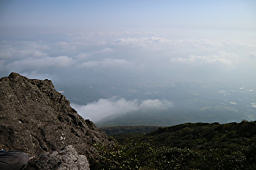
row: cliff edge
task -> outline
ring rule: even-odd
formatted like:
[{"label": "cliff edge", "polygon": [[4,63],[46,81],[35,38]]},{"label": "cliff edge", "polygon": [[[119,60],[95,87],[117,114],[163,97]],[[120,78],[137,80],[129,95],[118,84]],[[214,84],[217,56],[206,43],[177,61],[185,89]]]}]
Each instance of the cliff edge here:
[{"label": "cliff edge", "polygon": [[50,80],[45,80],[29,79],[16,73],[12,73],[7,77],[0,78],[0,149],[11,150],[17,150],[25,152],[31,155],[39,155],[43,153],[50,152],[63,149],[66,146],[73,145],[79,154],[85,155],[89,158],[93,158],[96,153],[95,143],[105,145],[111,143],[106,135],[95,127],[94,123],[88,120],[84,120],[70,105],[70,102],[60,93],[55,90],[53,84]]}]

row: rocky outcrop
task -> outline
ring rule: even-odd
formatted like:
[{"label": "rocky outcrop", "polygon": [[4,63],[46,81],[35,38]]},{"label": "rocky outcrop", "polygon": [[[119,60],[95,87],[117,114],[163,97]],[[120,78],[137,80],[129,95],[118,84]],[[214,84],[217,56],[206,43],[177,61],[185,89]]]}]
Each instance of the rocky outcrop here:
[{"label": "rocky outcrop", "polygon": [[0,78],[0,147],[7,150],[17,150],[29,153],[30,156],[39,155],[48,152],[57,151],[69,145],[73,145],[79,154],[86,155],[89,159],[94,158],[97,153],[95,148],[95,144],[109,144],[111,143],[105,134],[99,131],[91,121],[83,119],[70,105],[69,101],[60,93],[55,90],[51,80],[45,80],[29,79],[16,73],[11,73],[8,77]]},{"label": "rocky outcrop", "polygon": [[44,170],[89,170],[89,164],[87,159],[86,156],[78,154],[75,149],[72,145],[69,145],[62,150],[60,151],[55,151],[51,153],[46,153],[35,158],[30,161],[26,169],[27,170],[39,170],[37,169]]}]

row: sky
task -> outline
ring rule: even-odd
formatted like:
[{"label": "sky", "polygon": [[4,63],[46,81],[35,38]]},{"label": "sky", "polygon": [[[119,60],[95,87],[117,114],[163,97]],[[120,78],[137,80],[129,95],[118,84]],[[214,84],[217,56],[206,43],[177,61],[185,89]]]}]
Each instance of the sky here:
[{"label": "sky", "polygon": [[57,0],[53,1],[47,0],[1,0],[1,13],[0,17],[1,21],[1,27],[15,29],[43,29],[45,32],[75,30],[84,31],[99,31],[136,30],[148,31],[159,30],[167,30],[172,28],[181,29],[212,29],[216,30],[221,29],[254,30],[256,25],[255,20],[255,1],[251,0],[218,0],[214,1],[206,0],[158,0],[143,0],[139,1],[133,0],[126,1],[110,0],[94,0],[96,1],[80,0],[71,1],[65,0]]},{"label": "sky", "polygon": [[[226,102],[232,109],[246,103],[246,115],[241,115],[233,119],[254,119],[256,98],[255,93],[256,81],[255,77],[256,69],[256,1],[252,0],[146,0],[114,0],[102,1],[76,0],[72,1],[64,0],[0,0],[0,77],[5,76],[14,71],[32,78],[49,79],[53,80],[55,87],[71,100],[72,105],[83,117],[98,121],[110,116],[150,110],[165,111],[172,108],[184,108],[191,109],[192,105],[200,110],[206,108],[214,108]],[[217,117],[213,120],[219,121],[223,117]],[[239,102],[237,96],[244,100]],[[216,103],[214,107],[208,103]],[[247,91],[241,93],[241,89]],[[185,100],[191,97],[191,101]],[[202,104],[204,100],[209,102]]]}]

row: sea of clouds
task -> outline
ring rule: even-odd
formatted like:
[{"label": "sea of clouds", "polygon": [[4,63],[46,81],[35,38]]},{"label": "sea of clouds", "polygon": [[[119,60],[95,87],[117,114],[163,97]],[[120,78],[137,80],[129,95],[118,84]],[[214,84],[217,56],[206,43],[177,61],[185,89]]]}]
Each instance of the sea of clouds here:
[{"label": "sea of clouds", "polygon": [[[99,90],[104,91],[105,86],[124,84],[135,82],[142,88],[151,85],[157,84],[159,88],[171,82],[194,82],[211,83],[222,82],[231,84],[239,82],[254,85],[256,84],[255,74],[256,70],[256,43],[255,39],[233,39],[217,37],[177,37],[170,35],[160,33],[144,32],[89,32],[85,33],[74,33],[64,34],[52,40],[51,35],[44,35],[44,39],[36,38],[25,39],[27,38],[5,39],[0,40],[0,72],[1,76],[5,76],[11,72],[15,71],[31,78],[47,78],[52,80],[58,84],[65,84],[74,83],[82,85],[89,82],[93,82],[95,87]],[[124,96],[103,98],[103,96],[96,101],[81,105],[73,103],[72,106],[82,115],[95,121],[99,121],[104,118],[115,115],[121,115],[126,113],[152,109],[164,110],[173,106],[172,101],[162,100],[153,96],[149,99],[139,100],[135,97],[128,100]],[[250,105],[255,109],[255,102]]]}]

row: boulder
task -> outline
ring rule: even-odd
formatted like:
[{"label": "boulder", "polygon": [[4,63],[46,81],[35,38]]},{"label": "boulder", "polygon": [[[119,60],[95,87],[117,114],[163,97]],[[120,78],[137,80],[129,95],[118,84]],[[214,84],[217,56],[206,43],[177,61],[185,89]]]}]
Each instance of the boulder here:
[{"label": "boulder", "polygon": [[27,170],[39,170],[37,169],[44,170],[89,170],[89,164],[87,159],[85,155],[79,155],[75,149],[72,145],[68,145],[70,146],[66,146],[63,150],[58,151],[54,151],[50,153],[46,153],[35,158],[29,161],[29,163],[26,169]]}]

